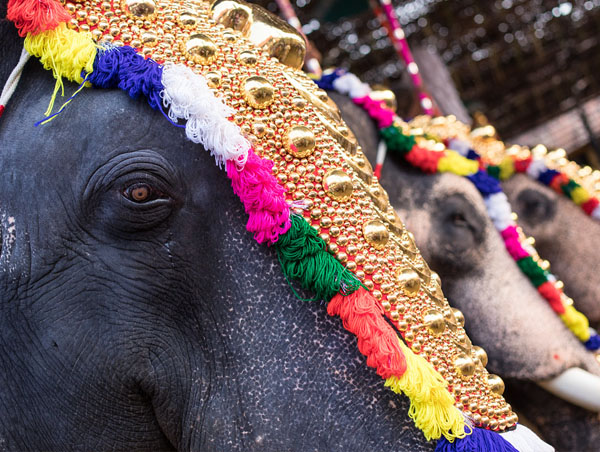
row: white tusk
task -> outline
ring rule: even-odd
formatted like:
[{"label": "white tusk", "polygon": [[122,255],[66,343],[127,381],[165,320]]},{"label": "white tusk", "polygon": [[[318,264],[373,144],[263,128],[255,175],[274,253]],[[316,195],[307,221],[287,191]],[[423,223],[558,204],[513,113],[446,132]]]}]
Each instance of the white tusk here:
[{"label": "white tusk", "polygon": [[510,443],[514,448],[520,452],[555,452],[555,448],[543,441],[534,433],[529,429],[521,424],[517,424],[516,429],[508,432],[501,433],[501,436]]},{"label": "white tusk", "polygon": [[553,379],[537,382],[540,386],[549,392],[569,402],[586,409],[596,412],[600,412],[600,377],[599,377],[579,368],[570,368],[565,371]]}]

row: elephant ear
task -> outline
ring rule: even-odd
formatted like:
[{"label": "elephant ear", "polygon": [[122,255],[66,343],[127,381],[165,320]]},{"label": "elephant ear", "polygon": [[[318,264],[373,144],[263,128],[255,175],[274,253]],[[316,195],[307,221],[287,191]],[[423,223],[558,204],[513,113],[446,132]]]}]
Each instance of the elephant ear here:
[{"label": "elephant ear", "polygon": [[0,44],[2,42],[0,56],[0,92],[9,75],[18,61],[20,56],[23,41],[18,35],[17,30],[13,23],[6,19],[6,15],[8,0],[0,0]]}]

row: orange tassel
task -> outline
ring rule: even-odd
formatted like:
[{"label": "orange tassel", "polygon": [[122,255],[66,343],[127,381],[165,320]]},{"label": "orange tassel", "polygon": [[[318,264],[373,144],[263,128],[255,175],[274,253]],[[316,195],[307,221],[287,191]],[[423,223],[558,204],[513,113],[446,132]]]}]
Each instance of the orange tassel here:
[{"label": "orange tassel", "polygon": [[374,297],[362,287],[354,292],[345,296],[339,293],[329,302],[327,310],[329,315],[338,315],[342,318],[344,327],[358,337],[358,347],[361,353],[367,357],[367,365],[376,369],[378,374],[385,379],[395,376],[400,378],[406,370],[406,362],[405,357],[398,344],[399,338],[392,326],[384,319],[382,308]]},{"label": "orange tassel", "polygon": [[7,7],[7,18],[13,22],[19,31],[18,32],[21,37],[25,37],[28,33],[37,34],[44,31],[56,28],[60,23],[70,21],[71,17],[58,0],[9,0]]}]

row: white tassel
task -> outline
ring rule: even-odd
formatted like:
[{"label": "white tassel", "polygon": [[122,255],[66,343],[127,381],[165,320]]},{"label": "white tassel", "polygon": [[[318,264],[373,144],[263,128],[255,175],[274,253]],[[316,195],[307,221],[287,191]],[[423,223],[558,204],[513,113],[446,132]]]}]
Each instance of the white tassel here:
[{"label": "white tassel", "polygon": [[556,450],[552,446],[546,443],[542,440],[533,432],[529,429],[521,424],[517,424],[516,429],[507,432],[501,433],[501,436],[520,452],[553,452]]},{"label": "white tassel", "polygon": [[526,171],[529,176],[535,179],[537,179],[542,173],[548,169],[543,159],[538,158],[534,158],[529,165]]},{"label": "white tassel", "polygon": [[162,81],[164,88],[162,95],[164,105],[169,108],[168,115],[174,121],[181,119],[186,120],[186,135],[191,141],[202,144],[214,156],[217,163],[220,167],[229,160],[235,161],[240,168],[246,163],[250,144],[242,135],[238,126],[231,122],[228,118],[234,114],[233,110],[216,98],[203,77],[184,65],[169,64],[164,67]]},{"label": "white tassel", "polygon": [[454,150],[463,156],[466,157],[468,153],[471,148],[468,142],[458,139],[454,138],[449,140],[449,149]]},{"label": "white tassel", "polygon": [[355,75],[351,73],[346,73],[333,81],[333,85],[335,90],[343,94],[349,95],[352,99],[357,98],[363,97],[367,95],[371,92],[371,88],[368,84],[364,83]]},{"label": "white tassel", "polygon": [[513,223],[511,217],[512,211],[506,195],[501,192],[499,193],[494,193],[485,199],[486,208],[497,230],[502,231]]},{"label": "white tassel", "polygon": [[591,217],[597,220],[600,220],[600,205],[598,205],[592,212]]},{"label": "white tassel", "polygon": [[0,95],[0,105],[6,106],[9,100],[12,96],[15,91],[18,84],[23,71],[24,67],[28,60],[30,56],[28,52],[23,47],[20,58],[17,64],[12,71],[7,80],[4,86]]}]

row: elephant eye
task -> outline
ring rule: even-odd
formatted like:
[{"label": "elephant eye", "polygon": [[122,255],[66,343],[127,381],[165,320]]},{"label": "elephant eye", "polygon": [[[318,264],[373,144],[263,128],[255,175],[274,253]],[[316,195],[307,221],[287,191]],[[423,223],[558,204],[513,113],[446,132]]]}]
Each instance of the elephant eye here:
[{"label": "elephant eye", "polygon": [[136,203],[143,203],[151,201],[161,197],[161,193],[159,192],[150,185],[146,183],[136,183],[131,185],[124,190],[124,196],[128,199]]}]

